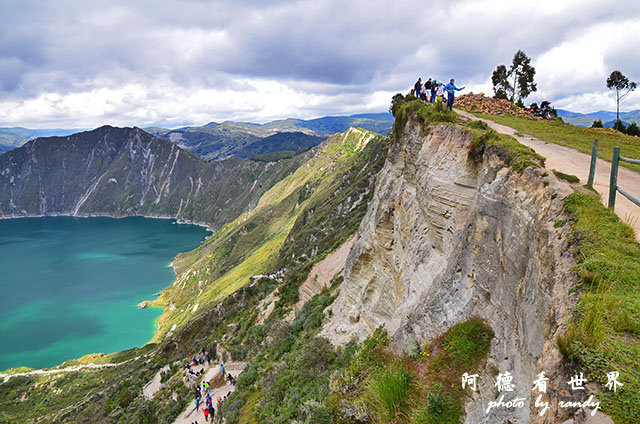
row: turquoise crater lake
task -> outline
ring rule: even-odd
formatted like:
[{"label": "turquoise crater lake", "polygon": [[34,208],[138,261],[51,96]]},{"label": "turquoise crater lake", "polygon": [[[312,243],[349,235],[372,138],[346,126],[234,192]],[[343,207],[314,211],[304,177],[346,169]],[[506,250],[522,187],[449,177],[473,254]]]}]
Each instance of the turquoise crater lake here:
[{"label": "turquoise crater lake", "polygon": [[138,309],[138,302],[149,299],[173,282],[174,275],[169,265],[176,254],[196,248],[210,232],[200,226],[177,224],[171,220],[136,217],[117,219],[104,217],[86,218],[62,217],[43,217],[0,220],[0,370],[21,366],[38,368],[54,366],[64,361],[95,352],[109,353],[144,345],[154,336],[156,319],[163,311],[159,308]]}]

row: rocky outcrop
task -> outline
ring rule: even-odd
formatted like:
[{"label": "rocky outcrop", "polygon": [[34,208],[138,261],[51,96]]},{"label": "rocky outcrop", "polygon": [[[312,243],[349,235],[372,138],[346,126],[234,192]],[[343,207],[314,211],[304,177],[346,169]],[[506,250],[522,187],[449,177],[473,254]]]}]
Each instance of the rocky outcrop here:
[{"label": "rocky outcrop", "polygon": [[[564,243],[563,229],[553,228],[563,209],[562,198],[571,192],[569,186],[557,180],[543,168],[528,168],[521,174],[506,166],[494,148],[481,149],[473,145],[473,135],[459,126],[445,125],[425,127],[415,119],[409,119],[401,137],[392,143],[386,163],[379,176],[374,195],[347,260],[341,291],[332,308],[333,315],[322,333],[337,344],[344,344],[353,337],[364,338],[383,324],[393,337],[395,348],[402,349],[410,335],[419,341],[426,342],[443,333],[455,323],[474,317],[484,318],[496,332],[487,366],[480,376],[480,387],[467,407],[467,423],[534,422],[536,409],[532,408],[500,409],[486,415],[487,402],[496,399],[495,384],[496,370],[511,372],[517,390],[506,396],[530,399],[532,382],[542,369],[559,382],[564,380],[561,358],[555,346],[555,336],[564,330],[573,302],[568,293],[577,278],[568,270],[575,261]],[[561,422],[567,413],[551,408],[541,422]]]}]

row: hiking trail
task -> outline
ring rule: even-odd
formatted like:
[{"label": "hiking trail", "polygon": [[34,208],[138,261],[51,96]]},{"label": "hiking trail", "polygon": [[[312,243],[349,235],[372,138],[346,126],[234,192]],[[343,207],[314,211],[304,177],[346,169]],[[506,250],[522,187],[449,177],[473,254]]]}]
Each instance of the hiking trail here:
[{"label": "hiking trail", "polygon": [[[206,369],[204,376],[197,381],[201,385],[205,379],[211,383],[210,389],[214,407],[216,410],[216,418],[218,415],[217,398],[226,396],[229,392],[233,392],[235,388],[225,377],[224,384],[214,387],[215,382],[221,379],[221,367],[217,364],[210,367],[203,366],[203,369]],[[202,410],[195,411],[195,404],[191,398],[188,407],[175,419],[174,424],[191,424],[196,421],[200,423],[206,422]],[[225,370],[227,374],[230,373],[237,379],[244,369],[247,364],[243,362],[225,363]],[[202,407],[205,402],[201,402]]]},{"label": "hiking trail", "polygon": [[[522,135],[514,129],[487,119],[479,118],[470,113],[457,109],[453,109],[460,115],[469,119],[483,121],[496,131],[513,137],[519,142],[534,149],[538,153],[546,158],[545,167],[550,171],[554,169],[563,173],[576,175],[580,180],[581,186],[587,183],[590,168],[591,156],[580,152],[574,149],[538,139],[528,135]],[[634,229],[636,240],[640,242],[640,208],[627,199],[622,194],[618,193],[615,204],[615,211],[622,221]],[[597,158],[596,170],[593,187],[600,195],[604,205],[608,199],[611,163]],[[640,199],[640,174],[620,166],[618,170],[618,182],[627,192]]]}]

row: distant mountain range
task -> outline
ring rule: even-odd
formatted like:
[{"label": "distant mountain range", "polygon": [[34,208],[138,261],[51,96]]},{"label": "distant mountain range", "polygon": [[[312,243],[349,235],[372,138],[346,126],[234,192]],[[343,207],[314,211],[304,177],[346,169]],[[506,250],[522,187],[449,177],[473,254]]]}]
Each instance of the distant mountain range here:
[{"label": "distant mountain range", "polygon": [[150,133],[175,143],[184,149],[206,160],[218,160],[231,157],[251,158],[257,155],[278,152],[300,152],[318,144],[333,134],[346,131],[349,127],[358,127],[384,135],[388,133],[393,124],[393,116],[388,113],[376,113],[345,116],[330,116],[310,120],[290,119],[279,120],[261,124],[242,122],[228,122],[220,123],[212,122],[200,127],[187,127],[170,130],[156,127],[144,128]]},{"label": "distant mountain range", "polygon": [[28,141],[38,137],[59,136],[64,136],[83,131],[83,129],[43,129],[39,130],[35,129],[30,129],[19,127],[13,127],[9,128],[0,128],[0,154],[11,149],[18,147]]},{"label": "distant mountain range", "polygon": [[[205,125],[172,129],[157,127],[150,127],[143,129],[153,135],[172,142],[187,151],[205,160],[220,160],[233,157],[266,160],[288,157],[317,145],[332,134],[345,131],[351,127],[358,127],[384,135],[389,132],[393,124],[393,116],[388,113],[372,113],[347,116],[330,116],[310,120],[292,119],[278,120],[263,124],[243,122],[211,122]],[[81,130],[32,130],[24,128],[0,128],[0,154],[22,145],[27,141],[38,137],[61,136],[72,134]]]},{"label": "distant mountain range", "polygon": [[[573,125],[584,127],[590,127],[594,121],[600,119],[605,127],[613,127],[616,120],[616,113],[609,111],[599,111],[585,114],[568,111],[567,110],[557,109],[558,114],[564,121]],[[620,119],[627,125],[633,122],[635,122],[640,125],[640,110],[635,110],[633,111],[620,113]]]}]

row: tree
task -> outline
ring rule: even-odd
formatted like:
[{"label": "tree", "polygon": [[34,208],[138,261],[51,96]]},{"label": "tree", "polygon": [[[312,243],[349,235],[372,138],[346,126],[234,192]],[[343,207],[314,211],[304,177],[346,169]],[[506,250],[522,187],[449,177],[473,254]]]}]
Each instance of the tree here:
[{"label": "tree", "polygon": [[531,64],[531,60],[522,50],[518,50],[514,56],[511,66],[507,69],[506,65],[499,65],[492,75],[492,81],[494,88],[495,98],[501,98],[506,99],[512,102],[520,101],[528,96],[532,92],[537,91],[537,85],[534,83],[535,69]]},{"label": "tree", "polygon": [[522,50],[518,50],[514,56],[510,72],[513,76],[514,80],[514,94],[512,101],[514,100],[516,95],[518,99],[526,98],[532,92],[537,91],[537,86],[534,82],[535,68],[530,64],[531,60]]},{"label": "tree", "polygon": [[626,134],[627,129],[625,125],[621,120],[618,120],[614,123],[613,128],[614,129],[624,134]]},{"label": "tree", "polygon": [[598,119],[599,120],[595,120],[592,125],[591,128],[603,128],[603,125],[602,120]]},{"label": "tree", "polygon": [[397,93],[392,97],[392,101],[389,110],[390,113],[395,117],[397,112],[401,105],[405,102],[405,98],[404,97],[401,93]]},{"label": "tree", "polygon": [[513,90],[508,81],[508,71],[505,65],[499,65],[493,73],[492,76],[492,82],[494,87],[495,99],[508,99],[508,93]]},{"label": "tree", "polygon": [[633,122],[627,127],[626,132],[627,135],[636,136],[640,136],[640,127],[634,122]]},{"label": "tree", "polygon": [[615,89],[616,93],[616,121],[619,122],[620,121],[619,114],[619,106],[621,101],[632,91],[637,87],[636,83],[631,81],[624,75],[618,70],[614,70],[606,80],[606,84],[609,89]]}]

